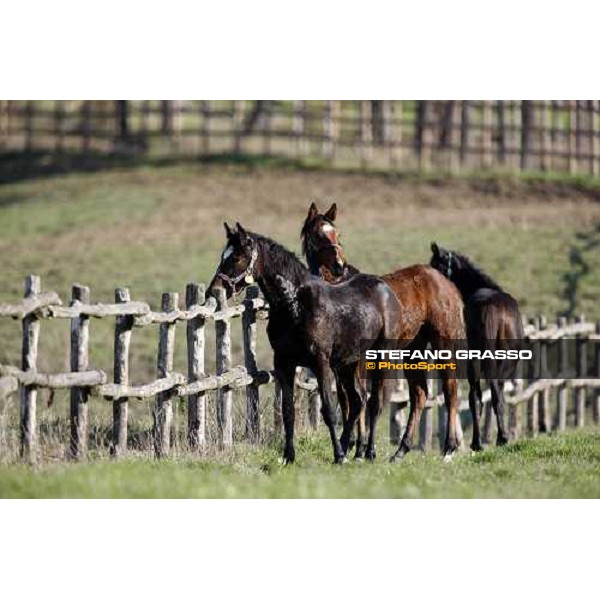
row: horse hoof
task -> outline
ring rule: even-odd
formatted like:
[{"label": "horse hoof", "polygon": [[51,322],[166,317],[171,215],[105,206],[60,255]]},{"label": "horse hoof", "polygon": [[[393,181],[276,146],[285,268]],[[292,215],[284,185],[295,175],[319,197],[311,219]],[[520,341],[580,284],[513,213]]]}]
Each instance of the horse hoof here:
[{"label": "horse hoof", "polygon": [[448,453],[444,455],[443,460],[444,463],[447,464],[451,463],[453,461],[454,455],[455,454],[453,451],[452,453]]},{"label": "horse hoof", "polygon": [[480,452],[484,450],[484,449],[483,445],[479,444],[471,444],[471,446],[470,447],[473,452]]},{"label": "horse hoof", "polygon": [[503,446],[507,444],[508,443],[508,439],[507,438],[503,436],[501,438],[500,435],[497,439],[496,444],[498,446]]},{"label": "horse hoof", "polygon": [[364,461],[364,457],[360,456],[355,456],[354,458],[354,462],[359,463],[363,463]]},{"label": "horse hoof", "polygon": [[347,457],[346,456],[342,456],[340,457],[336,457],[334,460],[334,464],[345,464],[349,462]]}]

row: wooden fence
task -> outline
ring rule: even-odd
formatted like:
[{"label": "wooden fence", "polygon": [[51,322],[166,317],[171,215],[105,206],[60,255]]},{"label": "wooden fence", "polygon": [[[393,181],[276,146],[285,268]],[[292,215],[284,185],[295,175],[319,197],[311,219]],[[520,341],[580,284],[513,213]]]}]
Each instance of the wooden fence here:
[{"label": "wooden fence", "polygon": [[361,166],[395,170],[412,169],[457,172],[462,170],[491,169],[506,171],[556,171],[600,175],[600,100],[534,101],[172,101],[1,101],[0,106],[0,151],[22,151],[49,150],[55,153],[119,153],[154,156],[208,156],[217,154],[278,156],[350,167]]},{"label": "wooden fence", "polygon": [[[217,390],[216,409],[220,445],[227,447],[233,443],[232,388],[245,387],[246,407],[246,439],[255,443],[261,439],[260,406],[260,386],[274,382],[274,428],[277,435],[281,433],[282,422],[280,390],[270,371],[260,370],[257,365],[257,319],[268,318],[268,308],[258,294],[258,288],[250,287],[243,302],[229,308],[223,290],[205,302],[204,285],[191,283],[186,286],[185,309],[180,309],[178,293],[162,294],[161,310],[155,313],[146,302],[132,301],[128,288],[116,288],[114,304],[90,303],[90,289],[84,286],[73,285],[70,306],[64,306],[56,292],[42,292],[40,277],[32,275],[26,278],[24,299],[16,305],[0,304],[0,316],[22,320],[22,366],[0,365],[0,399],[20,391],[21,457],[35,462],[37,451],[37,388],[70,388],[70,456],[75,459],[86,458],[88,442],[88,404],[91,396],[101,397],[113,404],[112,453],[116,458],[128,450],[128,402],[130,398],[154,400],[154,452],[157,457],[169,456],[173,421],[173,400],[179,396],[187,399],[187,442],[191,450],[206,447],[206,391]],[[581,427],[585,422],[589,390],[593,390],[592,411],[594,422],[600,424],[600,324],[586,322],[582,317],[570,324],[561,316],[553,327],[540,317],[526,326],[526,335],[540,345],[540,363],[521,381],[506,384],[510,438],[516,439],[523,433],[536,436],[538,432],[562,431],[568,426],[568,408],[573,405],[574,425]],[[70,372],[49,374],[36,371],[41,322],[45,319],[69,319],[71,325]],[[129,383],[129,356],[133,329],[153,325],[159,325],[156,380],[135,387]],[[108,382],[105,372],[89,367],[90,318],[115,318],[113,382]],[[433,438],[433,408],[438,406],[438,426],[443,440],[445,411],[442,396],[438,393],[428,403],[420,425],[420,445],[423,450],[431,449]],[[575,377],[547,378],[548,352],[555,343],[560,373],[568,373],[567,341],[569,337],[577,337]],[[390,408],[390,440],[397,444],[408,396],[401,380]],[[181,321],[186,325],[187,375],[175,372],[173,366],[176,327]],[[216,337],[216,375],[205,374],[205,327],[208,322],[214,322]],[[298,376],[296,386],[309,392],[308,415],[311,426],[317,428],[319,403],[315,382]],[[241,318],[244,366],[232,366],[231,325],[236,318]],[[485,391],[484,440],[489,442],[493,426],[489,391]],[[593,379],[587,376],[590,342],[594,351]],[[521,408],[526,406],[526,429],[522,431]],[[553,418],[551,396],[556,391],[555,414]],[[460,411],[468,413],[468,402],[462,401]]]}]

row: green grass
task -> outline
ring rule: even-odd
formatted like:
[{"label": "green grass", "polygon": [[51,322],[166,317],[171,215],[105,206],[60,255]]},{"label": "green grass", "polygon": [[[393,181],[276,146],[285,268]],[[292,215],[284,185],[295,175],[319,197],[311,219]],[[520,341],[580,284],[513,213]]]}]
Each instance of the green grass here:
[{"label": "green grass", "polygon": [[278,465],[279,450],[275,447],[252,449],[239,445],[231,454],[223,456],[220,461],[197,459],[155,461],[130,459],[119,463],[104,462],[76,465],[50,465],[36,471],[26,467],[0,467],[0,497],[71,498],[82,497],[118,498],[197,498],[549,498],[596,498],[600,496],[600,434],[595,430],[520,441],[500,449],[490,448],[475,456],[463,452],[450,464],[444,464],[438,455],[414,452],[400,465],[385,462],[391,447],[380,448],[380,457],[376,463],[330,465],[330,445],[325,437],[300,438],[296,465],[285,467]]},{"label": "green grass", "polygon": [[[300,229],[312,199],[325,209],[333,200],[338,204],[338,223],[348,260],[366,272],[383,274],[400,266],[429,261],[431,240],[467,254],[518,299],[526,314],[544,313],[552,320],[557,312],[599,319],[598,291],[600,287],[600,186],[586,179],[487,176],[461,177],[398,175],[298,169],[298,165],[256,160],[234,164],[223,162],[120,166],[106,164],[107,170],[61,174],[38,173],[38,178],[0,185],[0,302],[19,302],[24,278],[29,272],[41,275],[44,290],[56,290],[67,304],[73,282],[91,286],[92,301],[112,301],[115,287],[129,285],[134,299],[145,300],[157,309],[163,291],[184,291],[186,282],[210,280],[224,243],[222,220],[240,221],[249,228],[272,237],[298,252]],[[63,457],[68,434],[68,392],[58,390],[50,407],[44,392],[39,394],[38,417],[42,434],[42,465]],[[38,369],[46,373],[69,370],[69,324],[59,320],[42,322]],[[70,468],[65,472],[96,478],[113,469],[135,472],[138,468],[161,479],[162,469],[175,468],[199,473],[201,482],[239,468],[233,465],[219,467],[197,462],[160,466],[153,463],[138,462]],[[137,385],[155,378],[158,327],[135,329],[131,349],[131,382]],[[91,320],[90,365],[112,374],[113,321]],[[21,339],[20,322],[2,319],[0,323],[0,364],[19,365]],[[18,401],[0,402],[0,439],[10,440],[11,451],[1,456],[2,463],[13,461],[17,445]],[[103,449],[111,420],[111,406],[98,398],[91,398],[90,423]],[[143,435],[151,424],[151,403],[130,402],[131,431]],[[311,484],[309,462],[274,477],[299,478],[292,486],[318,486],[317,477]],[[398,479],[399,490],[408,481],[414,460],[415,478],[424,460],[433,470],[443,468],[432,458],[413,457],[398,473],[407,472],[407,479]],[[184,328],[177,327],[175,370],[186,373]],[[269,368],[273,357],[263,329],[259,331],[259,367]],[[370,474],[390,467],[380,465],[371,470],[351,464],[345,472],[368,479],[357,493],[367,493]],[[206,371],[214,372],[213,331],[207,327]],[[234,323],[234,364],[242,363],[239,325]],[[244,400],[241,395],[235,399],[236,423],[243,420]],[[271,406],[272,390],[262,390],[264,410]],[[324,478],[339,473],[322,463]],[[260,459],[270,465],[278,453],[273,452]],[[54,466],[36,481],[52,476]],[[266,486],[275,479],[260,475]],[[262,422],[272,423],[271,415],[266,413]],[[376,487],[376,493],[393,494]]]}]

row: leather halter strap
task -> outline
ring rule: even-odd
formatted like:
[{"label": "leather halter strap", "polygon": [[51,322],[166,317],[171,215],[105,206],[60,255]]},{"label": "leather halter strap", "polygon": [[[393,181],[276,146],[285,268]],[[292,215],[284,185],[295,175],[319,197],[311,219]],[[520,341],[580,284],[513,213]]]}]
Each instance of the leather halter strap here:
[{"label": "leather halter strap", "polygon": [[451,279],[452,273],[452,262],[453,254],[450,250],[448,253],[446,269],[446,275],[448,279]]},{"label": "leather halter strap", "polygon": [[258,251],[255,245],[252,251],[251,259],[248,265],[245,270],[234,277],[230,277],[226,274],[221,272],[221,268],[223,261],[222,259],[217,276],[219,278],[225,283],[230,286],[231,290],[235,292],[235,286],[242,280],[249,276],[251,276],[258,256]]}]

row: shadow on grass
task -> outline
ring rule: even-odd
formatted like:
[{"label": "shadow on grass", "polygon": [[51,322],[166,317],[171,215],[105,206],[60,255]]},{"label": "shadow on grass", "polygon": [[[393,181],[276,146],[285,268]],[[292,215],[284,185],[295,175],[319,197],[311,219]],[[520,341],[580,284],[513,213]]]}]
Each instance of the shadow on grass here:
[{"label": "shadow on grass", "polygon": [[[269,168],[308,169],[323,166],[315,163],[311,168],[311,163],[276,156],[264,155],[232,154],[228,153],[194,157],[185,156],[155,157],[138,153],[115,153],[111,154],[97,153],[79,153],[33,151],[29,152],[10,152],[0,153],[0,184],[51,177],[73,173],[92,173],[117,169],[148,167],[168,167],[180,165],[226,165],[246,167],[250,169]],[[5,199],[2,204],[11,203]]]},{"label": "shadow on grass", "polygon": [[600,180],[584,174],[573,175],[555,172],[544,173],[538,172],[517,173],[494,170],[466,170],[457,174],[441,170],[424,172],[412,169],[395,170],[385,166],[342,166],[318,156],[297,158],[291,158],[280,155],[250,154],[229,152],[202,156],[192,156],[173,153],[168,156],[159,156],[144,152],[133,146],[128,150],[110,153],[92,152],[44,151],[0,152],[0,184],[57,176],[72,173],[92,173],[117,169],[148,167],[168,167],[182,165],[208,166],[212,165],[241,167],[253,170],[274,168],[304,171],[315,171],[376,176],[398,181],[418,182],[441,187],[452,182],[465,182],[475,191],[491,195],[500,196],[509,193],[521,194],[524,188],[541,196],[551,195],[566,196],[577,191],[600,203]]}]

